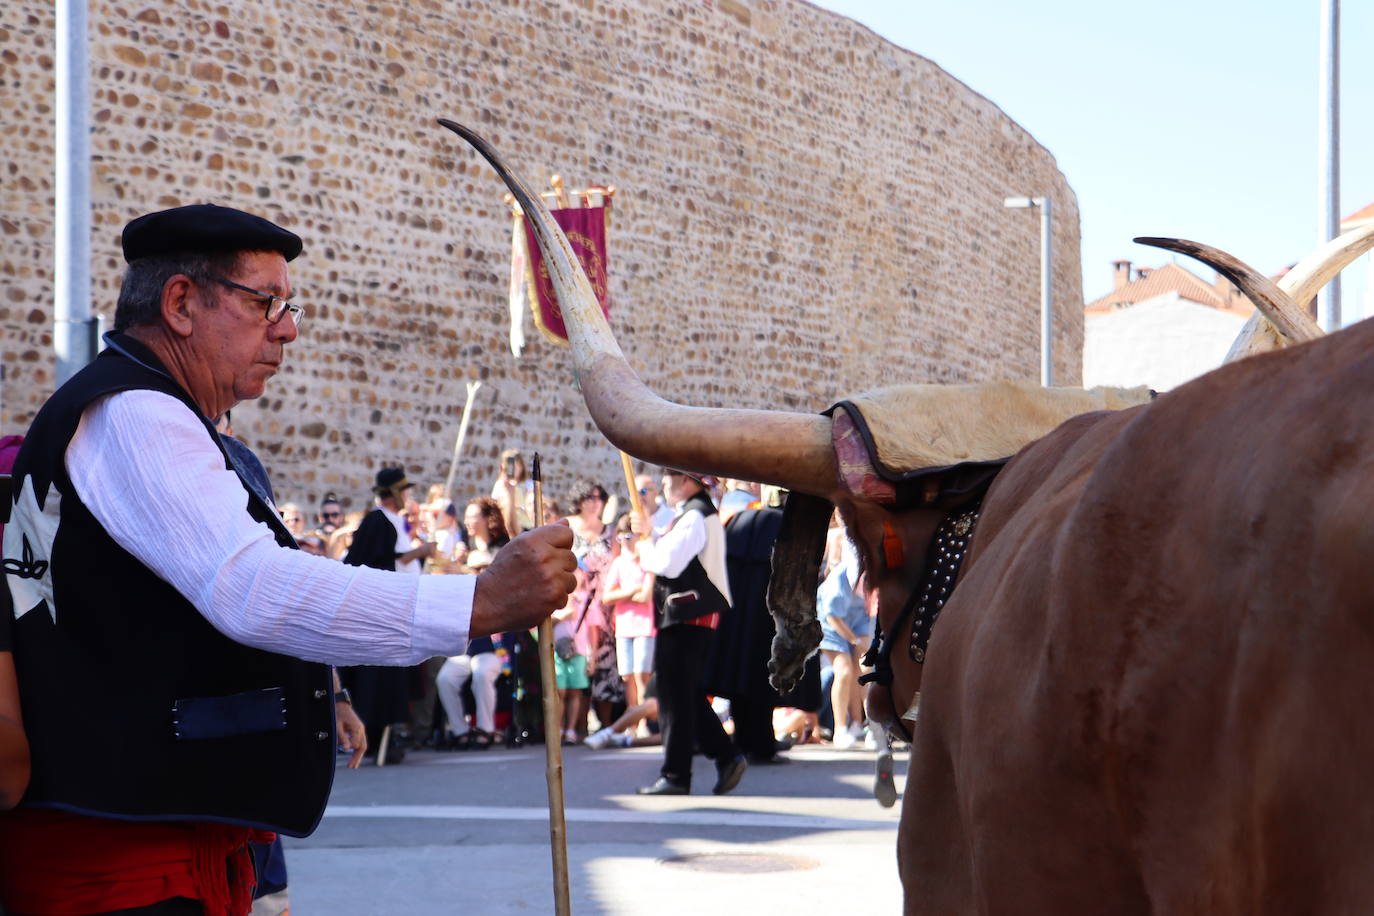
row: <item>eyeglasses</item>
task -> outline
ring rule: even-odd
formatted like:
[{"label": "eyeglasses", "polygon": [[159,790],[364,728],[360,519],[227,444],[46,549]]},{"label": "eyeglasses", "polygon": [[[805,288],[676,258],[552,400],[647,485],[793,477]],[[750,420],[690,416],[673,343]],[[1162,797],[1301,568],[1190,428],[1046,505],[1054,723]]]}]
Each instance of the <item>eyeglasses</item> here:
[{"label": "eyeglasses", "polygon": [[341,512],[322,512],[321,517],[325,519],[336,519],[341,516]]},{"label": "eyeglasses", "polygon": [[617,539],[624,541],[629,541],[634,539],[634,535],[631,533],[621,533],[617,535]]},{"label": "eyeglasses", "polygon": [[295,326],[299,328],[303,322],[304,312],[304,307],[289,302],[284,298],[263,292],[231,281],[222,277],[214,277],[215,281],[227,287],[249,293],[265,301],[264,315],[269,324],[277,324],[283,316],[289,313]]},{"label": "eyeglasses", "polygon": [[638,492],[642,496],[647,496],[652,491],[647,488],[640,488]]}]

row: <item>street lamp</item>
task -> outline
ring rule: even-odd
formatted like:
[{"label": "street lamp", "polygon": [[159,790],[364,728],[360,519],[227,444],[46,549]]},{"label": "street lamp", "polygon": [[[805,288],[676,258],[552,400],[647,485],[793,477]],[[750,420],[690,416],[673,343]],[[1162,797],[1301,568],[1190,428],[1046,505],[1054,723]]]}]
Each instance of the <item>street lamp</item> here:
[{"label": "street lamp", "polygon": [[1004,200],[1004,207],[1015,209],[1039,208],[1041,212],[1040,278],[1041,284],[1041,385],[1049,388],[1053,382],[1052,351],[1052,304],[1051,291],[1052,269],[1052,234],[1051,223],[1052,201],[1047,197],[1009,197]]}]

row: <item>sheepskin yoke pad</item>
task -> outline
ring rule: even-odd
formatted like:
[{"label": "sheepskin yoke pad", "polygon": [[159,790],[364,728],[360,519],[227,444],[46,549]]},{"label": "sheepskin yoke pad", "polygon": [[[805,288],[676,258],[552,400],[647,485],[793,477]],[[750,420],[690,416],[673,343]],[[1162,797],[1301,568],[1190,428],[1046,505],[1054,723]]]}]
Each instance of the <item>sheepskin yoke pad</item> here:
[{"label": "sheepskin yoke pad", "polygon": [[1122,389],[1043,388],[1030,382],[1002,381],[969,385],[914,385],[882,389],[839,402],[825,412],[832,417],[833,441],[841,480],[846,489],[857,497],[896,507],[941,503],[985,489],[1000,468],[1020,450],[1074,416],[1100,410],[1119,410],[1149,401],[1153,393],[1148,388]]}]

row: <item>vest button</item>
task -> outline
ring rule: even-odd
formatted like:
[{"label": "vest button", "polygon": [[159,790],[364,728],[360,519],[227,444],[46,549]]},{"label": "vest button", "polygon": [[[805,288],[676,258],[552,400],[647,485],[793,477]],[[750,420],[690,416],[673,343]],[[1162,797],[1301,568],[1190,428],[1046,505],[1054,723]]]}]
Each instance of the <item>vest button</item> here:
[{"label": "vest button", "polygon": [[320,689],[314,690],[314,699],[322,699],[327,695],[327,691]]},{"label": "vest button", "polygon": [[316,740],[321,741],[327,740],[329,736],[328,732],[321,731],[317,731],[315,735]]}]

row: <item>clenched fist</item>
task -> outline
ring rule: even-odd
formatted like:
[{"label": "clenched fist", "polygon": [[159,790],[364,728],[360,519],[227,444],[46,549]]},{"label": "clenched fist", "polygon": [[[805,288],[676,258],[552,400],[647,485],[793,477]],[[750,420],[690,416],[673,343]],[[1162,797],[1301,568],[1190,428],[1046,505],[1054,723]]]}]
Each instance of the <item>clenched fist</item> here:
[{"label": "clenched fist", "polygon": [[491,565],[480,574],[476,582],[469,634],[474,637],[529,629],[566,604],[568,596],[576,586],[574,574],[577,563],[571,551],[574,536],[565,521],[526,531],[497,551]]}]

